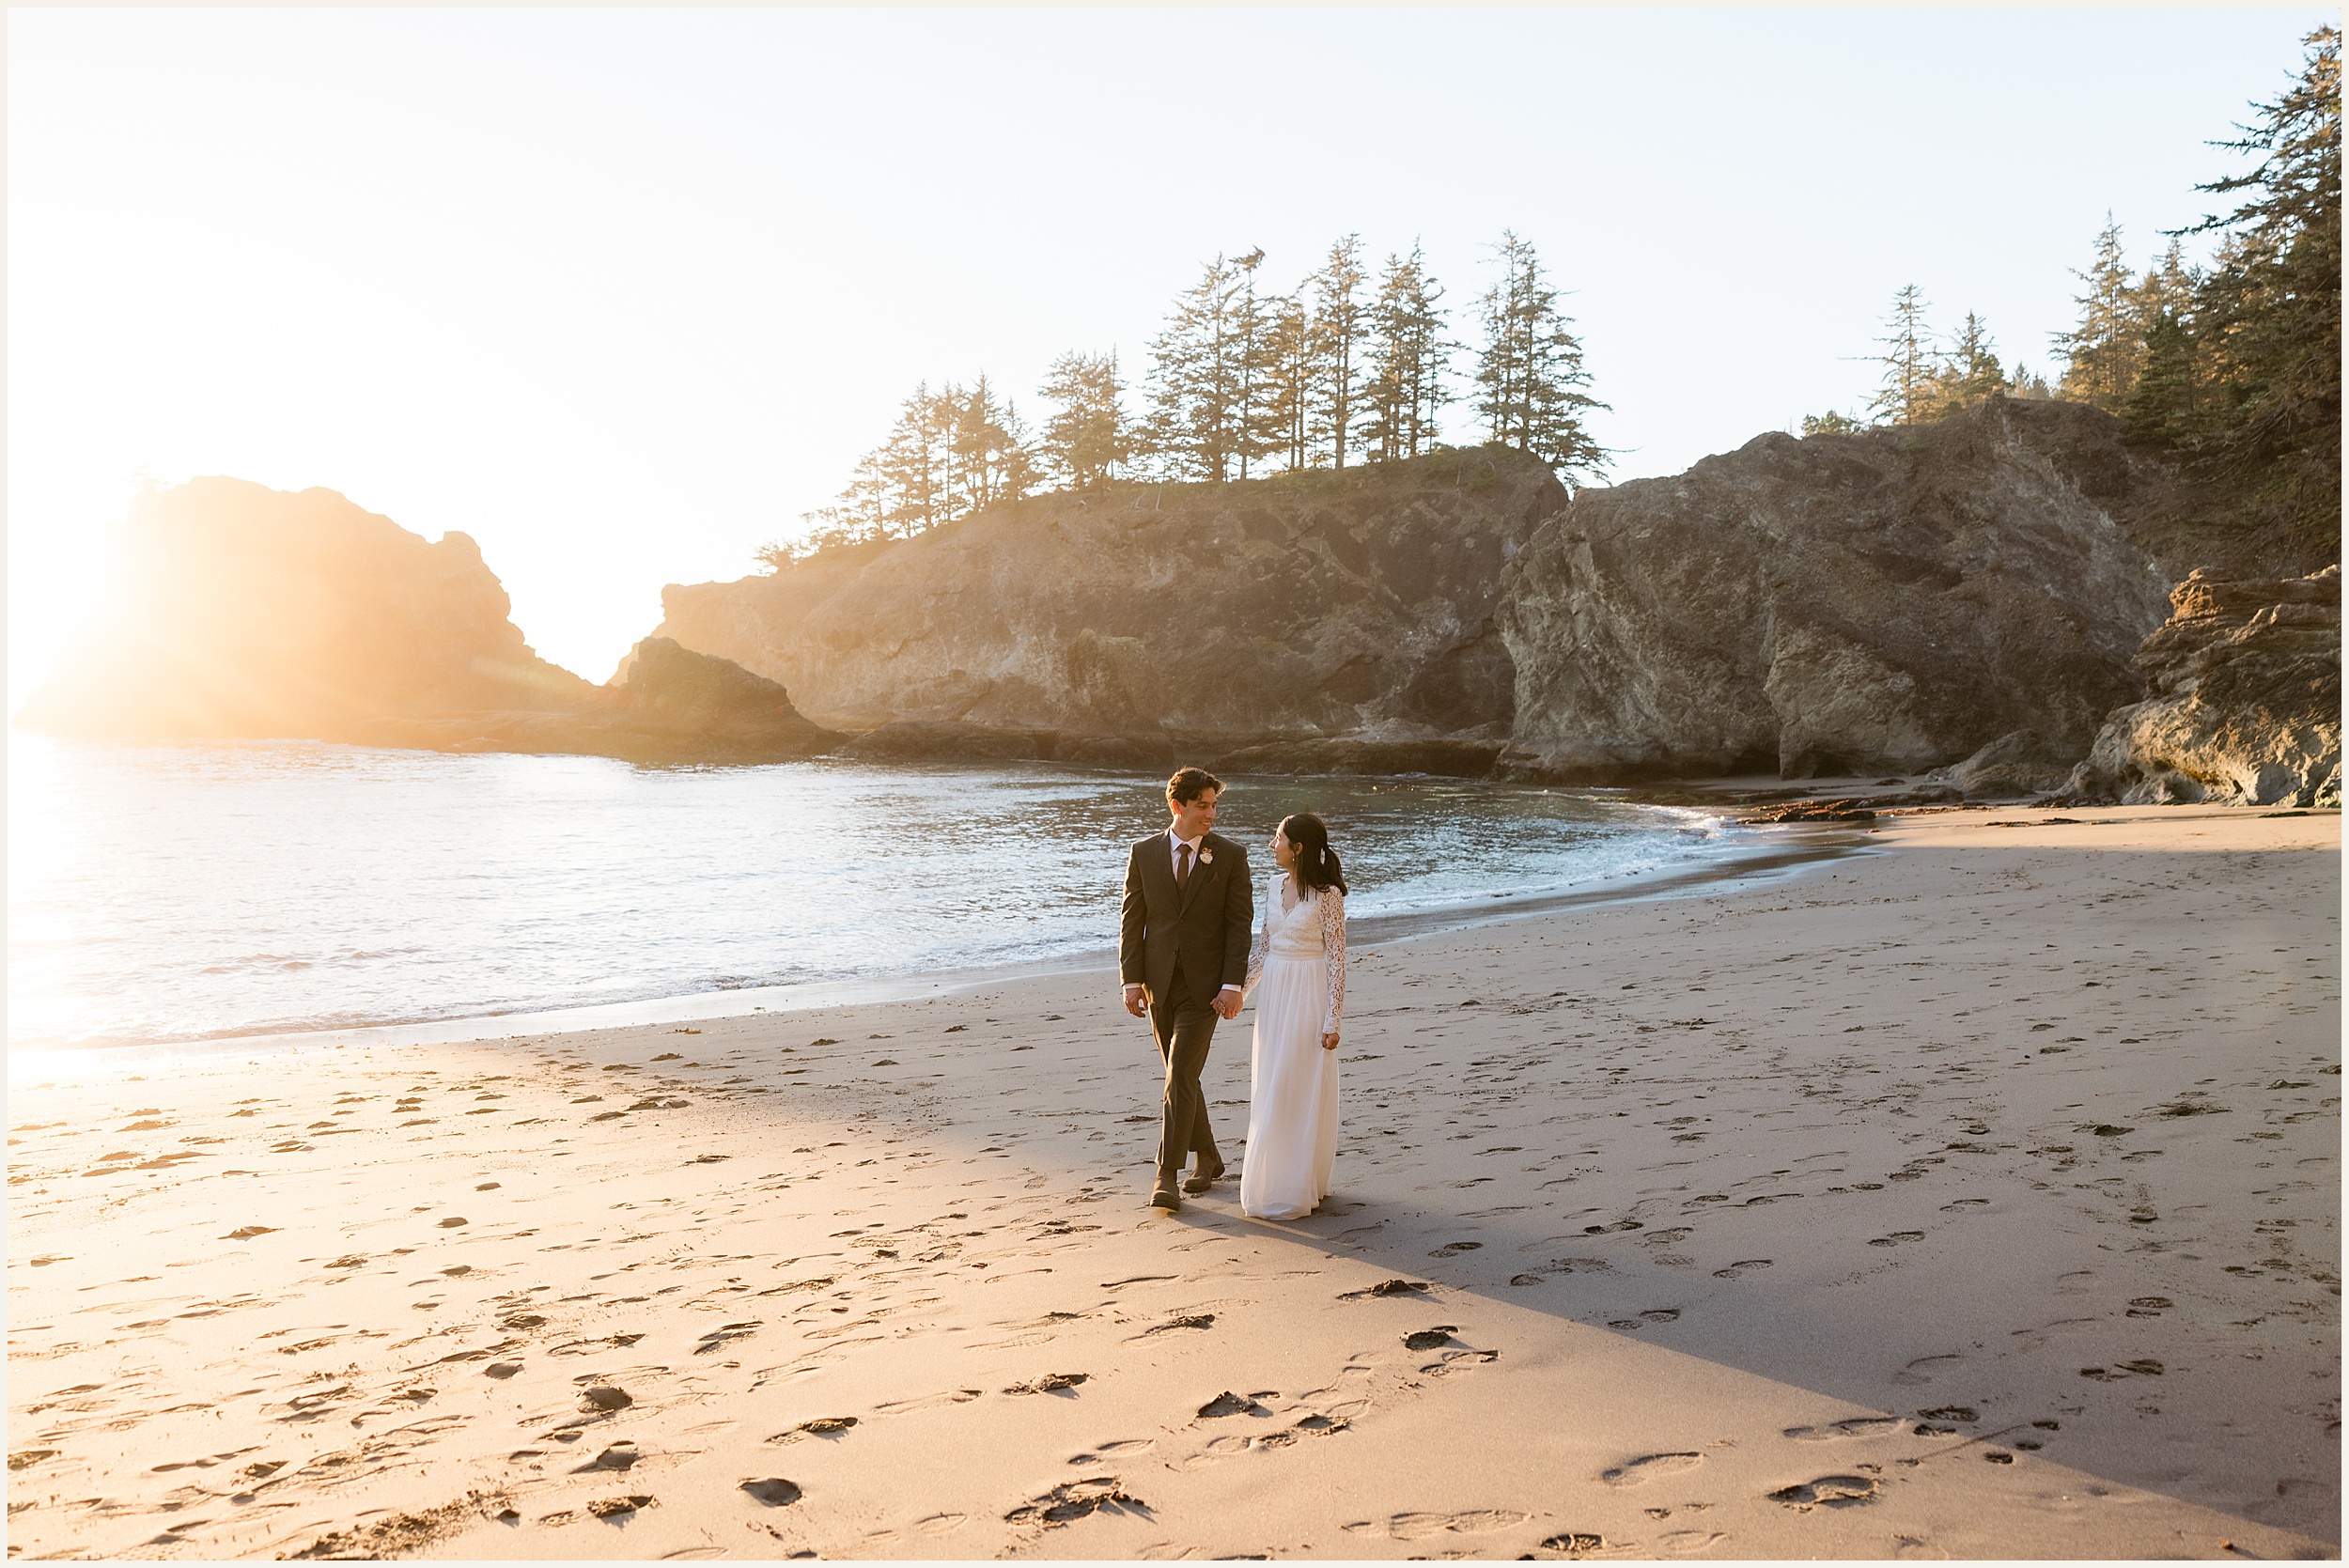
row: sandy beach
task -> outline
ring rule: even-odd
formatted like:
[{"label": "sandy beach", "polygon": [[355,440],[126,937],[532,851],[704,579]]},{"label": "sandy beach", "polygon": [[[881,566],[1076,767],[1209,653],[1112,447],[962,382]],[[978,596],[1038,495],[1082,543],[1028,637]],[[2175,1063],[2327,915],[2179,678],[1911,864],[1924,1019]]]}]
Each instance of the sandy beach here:
[{"label": "sandy beach", "polygon": [[[1338,1196],[1304,1222],[1246,1220],[1230,1181],[1169,1218],[1147,1209],[1157,1055],[1103,973],[815,1012],[440,1046],[290,1053],[10,1085],[8,1549],[11,1558],[2338,1557],[2339,1551],[2339,814],[2177,808],[1943,810],[1881,820],[1872,853],[1766,882],[1602,905],[1356,950],[1345,1038]],[[1227,1157],[1245,1136],[1249,1015],[1220,1032],[1206,1081]]]}]

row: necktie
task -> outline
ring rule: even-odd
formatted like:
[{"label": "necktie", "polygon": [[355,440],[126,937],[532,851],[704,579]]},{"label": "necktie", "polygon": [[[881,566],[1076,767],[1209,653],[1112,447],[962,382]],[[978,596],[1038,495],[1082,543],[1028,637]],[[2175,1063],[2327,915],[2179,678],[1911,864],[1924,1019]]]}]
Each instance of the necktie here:
[{"label": "necktie", "polygon": [[1175,877],[1178,892],[1186,888],[1190,866],[1191,846],[1186,843],[1178,843],[1177,867]]}]

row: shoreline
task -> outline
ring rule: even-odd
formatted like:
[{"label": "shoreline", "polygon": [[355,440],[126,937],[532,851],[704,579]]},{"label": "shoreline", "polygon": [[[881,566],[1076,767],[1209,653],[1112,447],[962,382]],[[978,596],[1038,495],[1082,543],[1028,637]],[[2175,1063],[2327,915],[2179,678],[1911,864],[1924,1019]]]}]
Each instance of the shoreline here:
[{"label": "shoreline", "polygon": [[[574,1007],[484,1014],[333,1029],[274,1031],[132,1045],[11,1048],[6,1059],[8,1083],[90,1072],[116,1073],[233,1055],[249,1058],[292,1052],[475,1042],[768,1016],[781,1017],[837,1007],[952,996],[978,988],[1114,968],[1115,948],[1105,945],[1024,962],[913,974],[875,976],[696,992]],[[1748,844],[1719,848],[1700,862],[1599,878],[1610,885],[1491,898],[1368,917],[1350,924],[1361,941],[1392,941],[1528,919],[1592,904],[1689,894],[1705,888],[1799,875],[1806,867],[1869,851],[1864,833],[1843,828],[1787,824]]]},{"label": "shoreline", "polygon": [[[139,1077],[11,1091],[11,1545],[30,1556],[549,1558],[1498,1558],[2337,1557],[2339,1553],[2340,818],[2158,806],[2010,827],[2011,808],[1893,819],[1873,836],[1890,847],[1794,876],[1355,946],[1345,1033],[1337,1192],[1302,1221],[1246,1219],[1227,1181],[1169,1218],[1146,1207],[1156,1052],[1087,974],[1033,977],[939,998],[500,1042],[180,1063]],[[1248,1015],[1211,1051],[1206,1085],[1218,1140],[1244,1158]]]}]

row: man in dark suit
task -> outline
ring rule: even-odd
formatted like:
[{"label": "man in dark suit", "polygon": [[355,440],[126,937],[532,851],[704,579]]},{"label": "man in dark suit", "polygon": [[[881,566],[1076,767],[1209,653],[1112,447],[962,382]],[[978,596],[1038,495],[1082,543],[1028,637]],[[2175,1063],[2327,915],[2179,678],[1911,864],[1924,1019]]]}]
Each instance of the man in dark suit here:
[{"label": "man in dark suit", "polygon": [[[1200,1079],[1217,1020],[1236,1017],[1240,1008],[1253,923],[1252,890],[1245,851],[1238,844],[1211,832],[1222,783],[1201,768],[1186,766],[1170,779],[1165,792],[1172,817],[1169,829],[1131,846],[1121,908],[1119,962],[1127,1011],[1149,1017],[1164,1067],[1162,1122],[1152,1205],[1174,1213],[1181,1206],[1177,1191],[1205,1192],[1225,1170],[1211,1133]],[[1180,1180],[1186,1151],[1197,1155],[1192,1177]]]}]

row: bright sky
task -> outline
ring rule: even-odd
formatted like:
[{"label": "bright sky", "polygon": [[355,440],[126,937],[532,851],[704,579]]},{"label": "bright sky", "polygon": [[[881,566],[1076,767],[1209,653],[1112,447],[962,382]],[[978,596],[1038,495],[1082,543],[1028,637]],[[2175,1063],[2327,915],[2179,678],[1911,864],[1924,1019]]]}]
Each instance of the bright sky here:
[{"label": "bright sky", "polygon": [[[8,14],[8,686],[12,711],[102,581],[109,535],[140,480],[226,474],[287,489],[324,485],[426,536],[474,535],[540,652],[598,680],[658,621],[662,583],[732,578],[838,489],[915,382],[988,375],[1034,418],[1044,365],[1065,349],[1115,349],[1137,374],[1169,302],[1211,255],[1265,247],[1269,282],[1284,288],[1350,230],[1374,258],[1421,239],[1464,336],[1501,228],[1525,236],[1568,291],[1620,479],[1661,474],[1869,393],[1871,339],[1896,287],[1921,284],[1938,328],[1981,311],[2005,357],[2043,367],[2108,209],[2139,264],[2210,202],[2191,187],[2242,165],[2207,143],[2283,87],[2324,8],[2123,10],[1619,10],[22,9]],[[1445,434],[1474,440],[1472,417],[1455,406]]]}]

